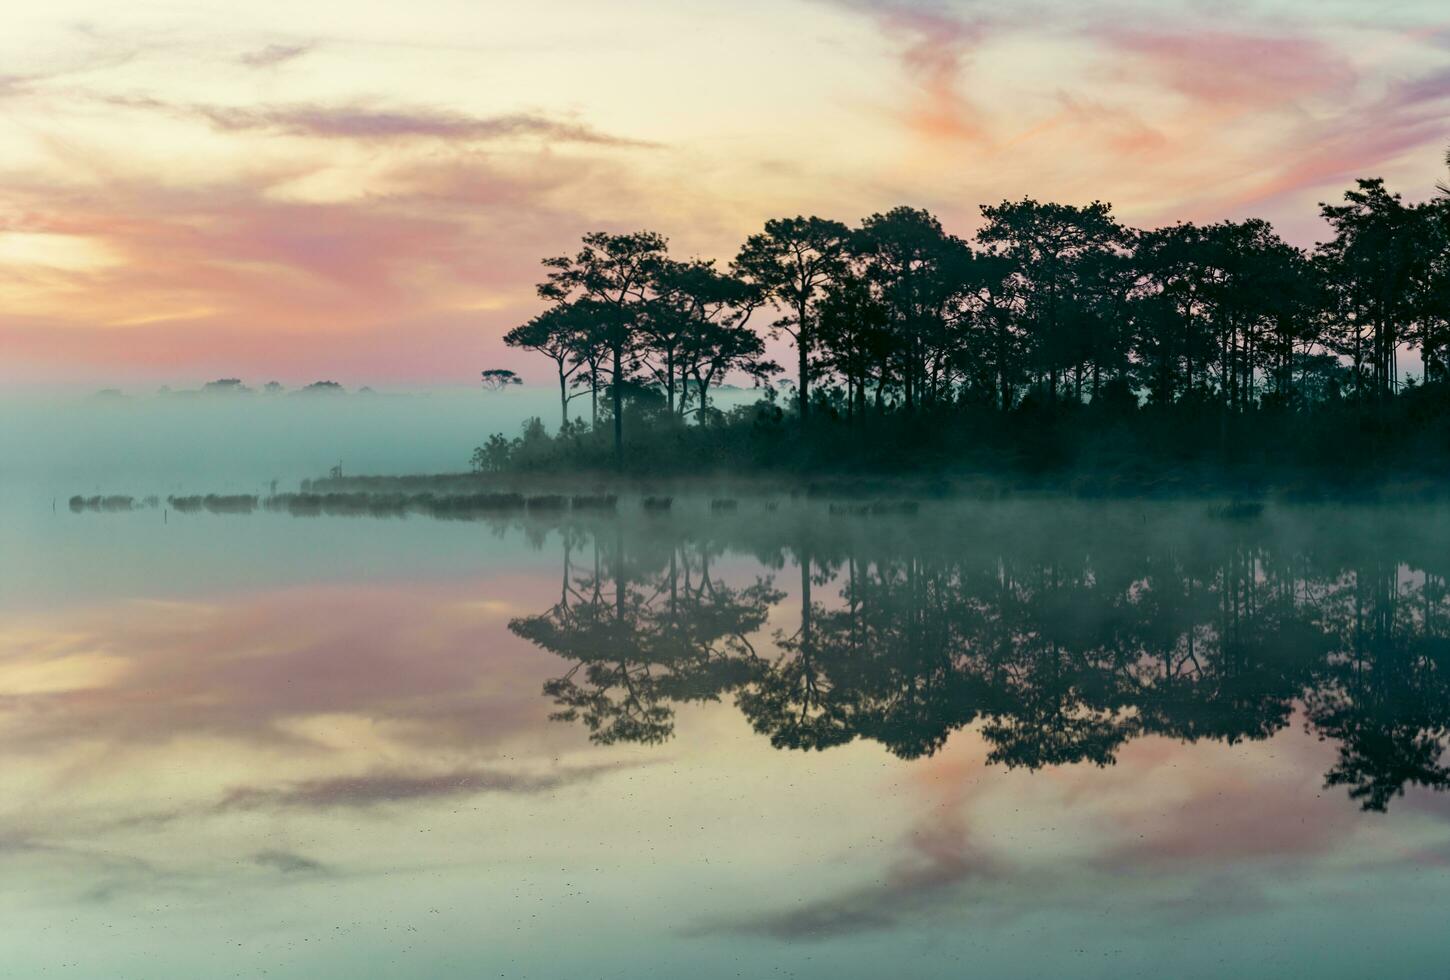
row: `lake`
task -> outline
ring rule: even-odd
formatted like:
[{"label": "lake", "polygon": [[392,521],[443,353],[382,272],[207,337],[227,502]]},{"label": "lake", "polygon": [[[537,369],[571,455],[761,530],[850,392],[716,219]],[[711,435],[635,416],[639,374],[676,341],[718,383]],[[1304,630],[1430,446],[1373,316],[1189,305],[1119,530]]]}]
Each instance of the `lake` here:
[{"label": "lake", "polygon": [[[1445,976],[1450,963],[1440,931],[1450,890],[1450,591],[1450,522],[1445,508],[1032,499],[921,502],[917,511],[785,494],[712,505],[711,495],[681,495],[654,513],[628,494],[612,510],[517,511],[458,520],[266,510],[243,514],[70,511],[70,492],[166,493],[207,486],[208,466],[146,440],[147,465],[125,466],[133,421],[107,416],[90,452],[14,429],[0,504],[0,835],[5,974],[30,977],[861,977],[898,976],[1280,977]],[[321,439],[292,465],[212,439],[221,490],[324,472],[337,440]],[[392,469],[461,468],[468,445],[413,449]],[[199,444],[212,421],[180,424],[172,448]]]}]

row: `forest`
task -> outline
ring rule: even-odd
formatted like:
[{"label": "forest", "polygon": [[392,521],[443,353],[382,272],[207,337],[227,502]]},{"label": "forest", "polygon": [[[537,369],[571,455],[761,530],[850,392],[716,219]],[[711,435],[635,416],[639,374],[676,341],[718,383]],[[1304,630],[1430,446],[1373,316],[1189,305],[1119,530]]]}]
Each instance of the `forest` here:
[{"label": "forest", "polygon": [[[476,470],[700,471],[730,467],[752,470],[1100,470],[1131,473],[1260,471],[1288,467],[1439,475],[1450,445],[1450,194],[1408,204],[1379,179],[1364,179],[1322,210],[1326,239],[1309,250],[1287,243],[1267,221],[1255,219],[1137,229],[1118,221],[1109,204],[1068,205],[1025,199],[981,207],[981,224],[970,239],[954,236],[928,211],[900,206],[855,225],[813,216],[768,220],[729,263],[671,257],[666,237],[653,232],[587,234],[575,255],[546,258],[538,292],[548,308],[506,335],[506,344],[547,358],[558,391],[560,428],[551,436],[539,420],[514,439],[497,434],[473,454]],[[716,407],[726,380],[762,388],[755,402]],[[513,371],[484,371],[488,388],[517,382]],[[794,363],[782,367],[770,353],[784,348]]]}]

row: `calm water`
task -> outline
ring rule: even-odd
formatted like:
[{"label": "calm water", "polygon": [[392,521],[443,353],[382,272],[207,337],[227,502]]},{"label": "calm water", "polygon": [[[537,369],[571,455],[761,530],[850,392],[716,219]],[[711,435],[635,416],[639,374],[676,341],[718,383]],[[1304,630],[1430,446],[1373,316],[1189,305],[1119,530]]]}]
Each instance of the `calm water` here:
[{"label": "calm water", "polygon": [[1443,915],[1450,892],[1450,778],[1443,756],[1450,717],[1450,513],[1438,510],[1270,506],[1259,518],[1225,519],[1205,504],[927,503],[916,517],[831,514],[824,501],[743,499],[733,514],[682,498],[668,516],[648,516],[626,499],[616,517],[442,521],[420,518],[70,513],[35,473],[8,482],[0,515],[0,915],[5,976],[120,977],[1151,976],[1446,976]]}]

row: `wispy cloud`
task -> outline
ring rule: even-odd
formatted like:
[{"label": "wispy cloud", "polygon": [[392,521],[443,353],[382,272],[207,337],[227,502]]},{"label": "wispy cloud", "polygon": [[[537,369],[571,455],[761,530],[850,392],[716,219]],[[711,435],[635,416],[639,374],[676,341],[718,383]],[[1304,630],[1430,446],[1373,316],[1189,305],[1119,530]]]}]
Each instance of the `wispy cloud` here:
[{"label": "wispy cloud", "polygon": [[103,101],[117,107],[159,111],[173,116],[200,118],[222,132],[267,131],[290,136],[382,142],[415,139],[469,142],[526,139],[620,147],[650,147],[648,142],[609,135],[584,124],[525,112],[485,117],[428,107],[382,108],[358,104],[336,105],[313,104],[243,107],[168,102],[150,97],[108,96]]},{"label": "wispy cloud", "polygon": [[1345,109],[1335,116],[1297,129],[1292,152],[1279,153],[1274,161],[1266,161],[1263,176],[1249,185],[1232,203],[1239,206],[1259,204],[1299,190],[1376,174],[1383,166],[1406,154],[1431,147],[1438,149],[1445,138],[1450,110],[1450,71],[1397,82],[1376,98]]},{"label": "wispy cloud", "polygon": [[901,841],[902,852],[875,882],[788,907],[705,924],[692,931],[696,935],[729,934],[759,936],[788,941],[831,939],[838,936],[895,928],[929,910],[943,896],[950,895],[957,906],[972,901],[963,891],[974,883],[984,884],[1007,877],[1010,868],[977,844],[969,830],[967,816],[968,792],[959,785],[951,790],[942,805],[926,813]]},{"label": "wispy cloud", "polygon": [[0,100],[28,93],[35,82],[43,76],[28,74],[20,74],[9,73],[0,75]]},{"label": "wispy cloud", "polygon": [[330,809],[344,807],[367,807],[384,804],[495,793],[530,795],[547,792],[596,779],[632,766],[623,762],[557,769],[540,773],[528,773],[489,769],[466,769],[428,774],[400,771],[382,771],[363,775],[306,780],[273,787],[242,786],[229,791],[217,807],[222,810],[248,810],[270,808]]},{"label": "wispy cloud", "polygon": [[1353,90],[1359,78],[1347,54],[1314,37],[1261,30],[1214,30],[1197,27],[1177,29],[1116,25],[1092,30],[1087,36],[1104,45],[1125,73],[1146,74],[1160,84],[1193,101],[1227,109],[1273,105],[1311,96],[1325,98],[1345,95]]},{"label": "wispy cloud", "polygon": [[895,40],[900,65],[917,90],[918,96],[906,110],[906,123],[919,134],[929,139],[978,141],[987,137],[985,112],[963,93],[964,77],[972,53],[988,37],[990,22],[978,13],[967,14],[935,4],[914,3],[909,0],[834,0],[835,5],[871,16],[886,35]]},{"label": "wispy cloud", "polygon": [[243,65],[253,68],[268,68],[295,60],[311,52],[316,46],[315,41],[289,44],[275,43],[241,54],[237,60]]}]

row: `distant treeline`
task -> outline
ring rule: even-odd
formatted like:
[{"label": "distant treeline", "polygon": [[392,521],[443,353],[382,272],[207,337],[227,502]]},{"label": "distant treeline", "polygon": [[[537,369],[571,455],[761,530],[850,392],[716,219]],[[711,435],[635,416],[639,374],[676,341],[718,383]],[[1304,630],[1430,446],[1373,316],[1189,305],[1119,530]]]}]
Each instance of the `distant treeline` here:
[{"label": "distant treeline", "polygon": [[[264,498],[247,494],[225,495],[212,494],[166,497],[166,505],[180,513],[251,514],[260,508],[299,516],[362,516],[385,517],[417,513],[439,518],[471,519],[510,514],[556,514],[564,512],[613,513],[619,499],[613,494],[526,494],[492,491],[448,494],[421,493],[311,492],[273,494]],[[157,507],[160,501],[154,496],[138,501],[131,496],[111,495],[90,497],[72,496],[69,501],[71,511],[129,511],[145,507]]]},{"label": "distant treeline", "polygon": [[71,511],[77,513],[85,511],[118,512],[129,511],[143,507],[155,507],[158,503],[157,497],[152,496],[139,501],[135,497],[124,495],[97,495],[86,497],[77,495],[69,498],[68,505]]},{"label": "distant treeline", "polygon": [[[188,399],[206,396],[251,396],[259,393],[266,396],[287,395],[291,396],[336,395],[348,394],[348,390],[338,382],[327,380],[313,382],[290,391],[278,381],[268,381],[259,388],[250,387],[239,378],[227,377],[206,382],[198,389],[174,389],[168,385],[161,386],[156,393],[158,397]],[[129,397],[119,388],[103,388],[93,393],[93,398],[106,401],[125,399]],[[356,395],[377,396],[377,392],[368,385],[356,389]]]},{"label": "distant treeline", "polygon": [[166,501],[172,508],[182,513],[190,513],[204,511],[211,513],[251,513],[256,509],[259,499],[257,495],[226,495],[206,494],[208,495],[169,496]]},{"label": "distant treeline", "polygon": [[[253,394],[257,390],[245,385],[240,378],[222,378],[205,383],[199,391],[187,390],[174,390],[164,385],[157,393],[166,396]],[[297,389],[289,394],[346,394],[346,389],[338,382],[326,380],[314,382]],[[276,381],[269,381],[259,389],[263,394],[274,395],[289,393],[283,385]],[[358,390],[358,394],[373,394],[373,389],[365,386]]]},{"label": "distant treeline", "polygon": [[418,513],[441,519],[472,519],[527,512],[531,514],[554,514],[567,511],[613,512],[618,499],[612,495],[574,495],[550,494],[526,495],[510,492],[481,492],[457,494],[336,492],[318,493],[304,492],[275,495],[266,499],[265,505],[269,510],[283,511],[296,516],[402,516],[408,513]]},{"label": "distant treeline", "polygon": [[[1280,444],[1336,443],[1383,464],[1404,450],[1423,462],[1446,447],[1403,446],[1403,427],[1441,424],[1450,374],[1450,196],[1408,205],[1376,179],[1357,181],[1341,203],[1321,205],[1329,239],[1308,251],[1285,242],[1267,221],[1254,219],[1141,230],[1122,225],[1104,202],[1073,206],[1026,199],[981,207],[983,222],[971,241],[952,235],[927,211],[902,206],[853,226],[815,216],[769,220],[724,269],[709,260],[676,260],[656,232],[588,234],[576,255],[545,259],[546,277],[537,290],[549,309],[506,334],[506,343],[547,356],[557,380],[564,440],[555,453],[542,450],[541,430],[521,440],[496,439],[477,453],[474,465],[487,469],[613,465],[637,470],[678,458],[680,466],[869,466],[883,448],[898,466],[903,442],[939,462],[979,450],[1036,465],[1062,465],[1053,443],[1074,447],[1109,416],[1132,429],[1129,450],[1224,451],[1231,441],[1282,459]],[[783,369],[767,357],[765,339],[784,336],[794,348],[794,397],[727,414],[714,410],[709,395],[728,377],[749,377],[769,387]],[[664,432],[686,418],[743,429],[734,440]],[[1400,354],[1413,349],[1424,368],[1417,379],[1400,370]],[[573,398],[589,399],[588,425],[571,421]],[[1086,404],[1099,412],[1091,423],[1069,421]],[[773,438],[792,442],[779,454],[758,445]],[[1261,440],[1267,415],[1288,418]]]}]

